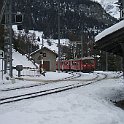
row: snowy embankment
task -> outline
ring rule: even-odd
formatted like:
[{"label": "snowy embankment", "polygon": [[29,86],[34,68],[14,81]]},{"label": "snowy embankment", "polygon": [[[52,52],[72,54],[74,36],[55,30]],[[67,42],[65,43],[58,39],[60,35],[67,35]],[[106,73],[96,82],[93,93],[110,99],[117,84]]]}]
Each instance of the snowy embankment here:
[{"label": "snowy embankment", "polygon": [[[13,67],[16,67],[18,65],[22,65],[24,67],[36,68],[36,66],[32,63],[34,62],[29,61],[25,55],[21,55],[18,51],[17,53],[13,48],[13,59],[12,64],[13,62]],[[6,77],[10,77],[6,74],[7,75],[3,75],[3,81],[2,78],[2,60],[0,60],[0,71],[1,69],[0,74],[0,82],[9,83],[10,81],[9,79],[7,82]],[[13,69],[13,76],[16,77],[17,77],[18,73],[16,69]],[[25,73],[29,73],[28,69],[27,71],[24,70]],[[8,72],[9,74],[9,71]],[[23,74],[23,71],[22,72]]]}]

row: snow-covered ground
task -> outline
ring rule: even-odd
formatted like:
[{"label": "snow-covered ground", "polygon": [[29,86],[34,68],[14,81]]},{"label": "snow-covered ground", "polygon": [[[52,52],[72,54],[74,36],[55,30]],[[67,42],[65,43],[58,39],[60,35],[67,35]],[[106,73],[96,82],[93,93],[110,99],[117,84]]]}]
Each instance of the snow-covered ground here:
[{"label": "snow-covered ground", "polygon": [[[40,97],[27,100],[23,100],[18,102],[1,105],[0,106],[0,124],[92,124],[123,124],[124,122],[124,111],[120,108],[116,107],[111,101],[116,101],[122,99],[124,99],[124,81],[121,76],[119,79],[111,79],[111,77],[115,76],[119,73],[115,72],[101,72],[103,73],[107,73],[110,78],[93,84],[78,88],[51,95],[45,96]],[[62,78],[70,76],[72,74],[65,73],[51,72],[47,72],[45,77],[41,75],[42,76],[35,76],[35,74],[31,74],[34,76],[26,76],[26,78],[35,79],[41,79],[41,81],[37,81],[33,80],[33,81],[18,80],[16,79],[14,83],[10,80],[2,80],[2,78],[0,78],[0,96],[2,99],[5,95],[6,97],[10,95],[15,94],[15,95],[20,93],[23,92],[19,90],[11,91],[1,91],[2,89],[11,88],[30,85],[34,84],[43,83],[42,80],[47,80],[62,79]],[[14,52],[13,54],[14,60],[13,64],[15,65],[18,64],[22,64],[23,66],[27,66],[26,63],[31,67],[35,67],[31,62],[27,60],[26,56],[21,56],[18,52]],[[64,81],[60,83],[52,83],[48,84],[45,86],[46,88],[50,88],[60,86],[64,84],[68,84],[72,83],[73,82],[69,81]],[[83,73],[81,74],[82,76],[78,79],[87,79],[96,77],[95,73]],[[78,82],[79,81],[73,81],[74,84]],[[13,75],[16,76],[16,70]],[[37,90],[39,89],[35,88],[32,90]],[[0,75],[1,77],[1,73],[0,71]],[[43,87],[40,88],[44,88],[44,86]],[[1,62],[0,65],[1,67]]]},{"label": "snow-covered ground", "polygon": [[[67,91],[60,93],[42,97],[21,101],[19,102],[2,105],[0,105],[0,116],[1,124],[32,124],[56,124],[54,123],[61,124],[70,124],[68,123],[74,124],[79,123],[88,124],[92,123],[93,124],[123,124],[124,120],[123,116],[124,112],[123,110],[119,108],[114,106],[110,101],[111,100],[115,101],[115,100],[119,99],[120,95],[123,99],[122,94],[124,97],[123,89],[124,91],[124,87],[123,80],[121,79],[107,79],[107,80],[99,82],[98,83],[83,87]],[[10,85],[14,85],[13,86],[17,83],[21,83],[22,81],[20,81]],[[112,73],[108,72],[107,72],[111,77]],[[24,81],[22,82],[26,84],[27,82]],[[54,77],[56,77],[55,74]]]}]

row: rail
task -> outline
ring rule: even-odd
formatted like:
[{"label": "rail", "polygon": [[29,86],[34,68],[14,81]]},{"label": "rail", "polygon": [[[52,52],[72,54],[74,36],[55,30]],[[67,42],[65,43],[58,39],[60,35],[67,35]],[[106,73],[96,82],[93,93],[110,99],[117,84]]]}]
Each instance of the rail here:
[{"label": "rail", "polygon": [[[107,75],[106,74],[102,74],[103,76],[102,78],[99,76],[91,81],[84,84],[84,83],[79,82],[75,84],[75,83],[59,87],[52,88],[48,89],[35,92],[22,94],[21,95],[17,95],[3,98],[0,99],[0,105],[8,103],[10,103],[23,100],[26,99],[34,98],[47,95],[57,93],[64,91],[65,91],[76,88],[92,84],[93,83],[98,82],[98,81],[106,79]],[[68,80],[66,79],[65,79],[63,80]]]}]

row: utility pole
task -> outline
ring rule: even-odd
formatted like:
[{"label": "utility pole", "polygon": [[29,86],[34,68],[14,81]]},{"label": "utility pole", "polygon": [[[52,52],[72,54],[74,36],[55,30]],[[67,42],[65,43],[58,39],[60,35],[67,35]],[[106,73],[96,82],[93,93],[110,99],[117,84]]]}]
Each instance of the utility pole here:
[{"label": "utility pole", "polygon": [[3,4],[0,14],[0,25],[4,14],[7,1],[8,0],[4,0],[3,3]]},{"label": "utility pole", "polygon": [[5,62],[4,67],[4,74],[8,73],[6,72],[8,71],[10,72],[8,72],[10,77],[12,78],[13,76],[12,60],[12,0],[6,0],[5,7],[5,13],[4,11],[5,15],[5,26],[4,24],[5,30],[5,34],[4,49],[5,54],[4,57],[5,61],[4,59]]},{"label": "utility pole", "polygon": [[60,72],[60,1],[58,0],[58,72]]},{"label": "utility pole", "polygon": [[108,71],[108,52],[104,53],[106,54],[106,71]]},{"label": "utility pole", "polygon": [[83,54],[83,42],[84,40],[82,32],[81,33],[81,57],[82,59],[84,55]]}]

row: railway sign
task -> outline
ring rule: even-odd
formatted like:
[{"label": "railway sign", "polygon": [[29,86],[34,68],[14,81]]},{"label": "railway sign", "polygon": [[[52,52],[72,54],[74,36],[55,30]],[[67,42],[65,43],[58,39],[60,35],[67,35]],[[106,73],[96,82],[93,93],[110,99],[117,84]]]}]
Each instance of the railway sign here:
[{"label": "railway sign", "polygon": [[124,9],[122,9],[121,12],[121,17],[123,20],[124,16]]},{"label": "railway sign", "polygon": [[2,50],[0,50],[0,59],[3,59],[4,57],[4,51]]}]

